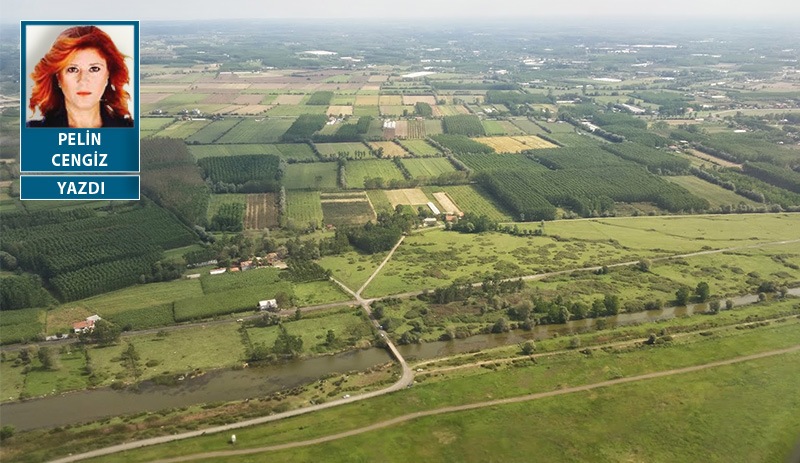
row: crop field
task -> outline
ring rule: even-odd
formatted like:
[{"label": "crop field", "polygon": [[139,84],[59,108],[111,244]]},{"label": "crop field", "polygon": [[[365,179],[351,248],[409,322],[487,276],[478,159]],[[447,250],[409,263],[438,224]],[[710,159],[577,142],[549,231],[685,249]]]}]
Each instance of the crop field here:
[{"label": "crop field", "polygon": [[510,122],[515,126],[522,132],[526,134],[533,135],[545,134],[546,132],[533,122],[527,119],[523,119],[514,119]]},{"label": "crop field", "polygon": [[402,106],[406,103],[403,102],[403,97],[399,95],[381,95],[379,99],[379,106]]},{"label": "crop field", "polygon": [[224,145],[212,144],[210,145],[187,145],[190,152],[196,160],[211,157],[235,156],[259,154],[270,155],[281,155],[275,145],[271,144],[234,144]]},{"label": "crop field", "polygon": [[686,188],[689,192],[708,201],[712,207],[718,207],[726,205],[737,205],[742,203],[753,206],[758,204],[751,200],[719,186],[705,181],[695,176],[667,176],[666,180]]},{"label": "crop field", "polygon": [[223,135],[239,123],[242,119],[233,118],[230,118],[217,121],[213,121],[202,128],[190,136],[185,139],[187,143],[209,144],[213,143]]},{"label": "crop field", "polygon": [[424,157],[437,156],[441,154],[437,149],[422,139],[409,139],[405,140],[397,140],[401,145],[413,155],[419,157]]},{"label": "crop field", "polygon": [[409,205],[414,206],[427,204],[430,200],[423,190],[418,188],[413,189],[405,189],[385,190],[385,194],[394,209],[398,205]]},{"label": "crop field", "polygon": [[433,192],[433,196],[440,206],[443,213],[449,214],[453,214],[457,216],[463,216],[463,212],[459,209],[446,192],[441,191],[439,192]]},{"label": "crop field", "polygon": [[210,123],[208,120],[187,120],[185,121],[176,121],[155,134],[155,136],[172,138],[185,139],[192,135]]},{"label": "crop field", "polygon": [[[3,312],[3,316],[0,319],[0,324],[2,336],[0,339],[0,344],[8,344],[35,340],[39,336],[45,331],[46,311],[36,308],[26,308],[28,309],[8,310]],[[1,283],[3,278],[0,278]]]},{"label": "crop field", "polygon": [[372,159],[374,160],[351,161],[346,164],[346,180],[349,188],[364,188],[365,180],[376,178],[382,178],[384,183],[387,184],[392,180],[403,180],[404,178],[402,173],[392,161],[388,160]]},{"label": "crop field", "polygon": [[556,148],[557,146],[540,138],[533,136],[518,136],[514,137],[480,137],[473,140],[491,147],[498,153],[517,153],[532,149]]},{"label": "crop field", "polygon": [[247,203],[247,195],[243,194],[213,194],[210,198],[207,215],[207,219],[210,221],[213,216],[217,214],[220,208],[224,204],[239,204],[243,206]]},{"label": "crop field", "polygon": [[401,157],[405,157],[409,155],[409,153],[403,149],[403,147],[393,142],[389,141],[384,141],[380,142],[369,142],[369,144],[376,152],[382,149],[382,158]]},{"label": "crop field", "polygon": [[470,114],[468,109],[462,105],[438,105],[433,107],[434,116],[438,117],[445,116],[467,115]]},{"label": "crop field", "polygon": [[287,226],[296,228],[309,226],[312,223],[315,228],[320,226],[323,218],[320,200],[320,193],[316,191],[287,191],[287,207],[286,214]]},{"label": "crop field", "polygon": [[316,190],[335,189],[337,186],[337,175],[338,167],[335,162],[322,162],[318,163],[301,163],[289,164],[286,168],[284,179],[284,184],[287,189],[297,189]]},{"label": "crop field", "polygon": [[413,114],[414,108],[413,106],[391,105],[383,105],[383,104],[379,106],[380,115],[385,116],[397,116],[397,117],[409,114]]},{"label": "crop field", "polygon": [[728,167],[741,169],[743,165],[732,162],[704,153],[700,151],[691,149],[692,150],[687,150],[688,153],[697,158],[711,163],[717,165],[724,167]]},{"label": "crop field", "polygon": [[432,187],[425,187],[426,193],[441,192],[445,192],[452,200],[460,211],[467,212],[478,215],[484,215],[493,220],[499,222],[507,222],[512,220],[511,216],[500,207],[493,202],[488,195],[482,194],[480,188],[475,185],[452,185],[454,186]]},{"label": "crop field", "polygon": [[254,229],[276,228],[279,224],[279,213],[277,205],[277,196],[274,192],[265,194],[250,194],[246,195],[246,207],[244,219],[244,228],[249,230]]},{"label": "crop field", "polygon": [[143,117],[138,120],[139,126],[142,132],[157,132],[164,128],[173,122],[173,118],[167,118]]},{"label": "crop field", "polygon": [[353,105],[332,105],[328,107],[326,114],[336,116],[343,115],[353,115]]},{"label": "crop field", "polygon": [[307,96],[303,94],[279,94],[276,98],[272,103],[278,105],[300,105]]},{"label": "crop field", "polygon": [[314,114],[325,115],[327,110],[327,106],[305,105],[275,105],[270,108],[267,113],[269,116],[280,117],[288,117],[290,116],[295,117],[307,114]]},{"label": "crop field", "polygon": [[221,144],[231,143],[235,144],[242,143],[248,144],[267,143],[274,143],[280,141],[281,137],[291,125],[294,120],[288,119],[277,119],[258,118],[254,119],[245,119],[216,141]]},{"label": "crop field", "polygon": [[407,168],[413,178],[427,177],[428,178],[436,177],[444,173],[456,171],[455,169],[448,159],[440,157],[436,158],[418,159],[405,159],[402,161],[403,165]]},{"label": "crop field", "polygon": [[410,120],[406,122],[406,129],[404,138],[413,139],[421,139],[426,136],[425,127],[425,120]]},{"label": "crop field", "polygon": [[501,122],[503,121],[498,121],[486,119],[481,121],[484,128],[485,134],[488,136],[507,135],[508,133],[506,128]]},{"label": "crop field", "polygon": [[408,135],[409,121],[403,120],[395,121],[395,138],[406,138]]},{"label": "crop field", "polygon": [[364,95],[360,94],[356,96],[355,102],[355,106],[379,106],[379,95]]},{"label": "crop field", "polygon": [[312,160],[318,160],[316,155],[308,144],[300,143],[285,143],[283,144],[278,144],[274,145],[277,149],[281,158],[289,160],[294,160],[302,162]]},{"label": "crop field", "polygon": [[427,120],[423,121],[424,125],[425,136],[435,135],[444,133],[441,120],[436,119],[432,120]]},{"label": "crop field", "polygon": [[402,105],[414,105],[418,102],[426,103],[433,106],[437,104],[436,97],[432,95],[402,95]]},{"label": "crop field", "polygon": [[367,198],[362,196],[357,198],[349,199],[323,199],[321,203],[324,221],[327,224],[332,224],[336,226],[351,225],[360,225],[376,219],[376,214]]},{"label": "crop field", "polygon": [[314,143],[321,156],[328,158],[336,159],[342,154],[348,159],[365,159],[374,158],[369,149],[364,143],[358,142],[343,142],[339,143]]}]

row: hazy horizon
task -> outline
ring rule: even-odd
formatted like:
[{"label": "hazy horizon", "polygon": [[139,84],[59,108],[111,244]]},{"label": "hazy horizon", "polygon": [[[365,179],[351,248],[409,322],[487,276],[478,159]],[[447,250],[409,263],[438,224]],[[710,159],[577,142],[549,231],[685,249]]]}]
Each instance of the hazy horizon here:
[{"label": "hazy horizon", "polygon": [[562,18],[638,20],[645,19],[672,20],[712,19],[716,18],[784,22],[800,18],[800,3],[792,3],[781,0],[764,0],[757,3],[738,0],[710,0],[701,2],[685,0],[661,3],[641,2],[633,0],[610,0],[603,3],[585,0],[566,0],[559,2],[504,0],[485,1],[467,0],[456,2],[410,0],[400,3],[401,8],[394,8],[391,3],[371,0],[353,0],[345,4],[324,0],[309,0],[301,2],[282,2],[272,5],[256,0],[229,0],[222,3],[206,2],[207,7],[194,0],[176,0],[168,2],[136,2],[126,9],[123,4],[98,0],[86,0],[79,4],[50,1],[36,2],[13,0],[4,5],[3,22],[26,20],[211,20],[299,19],[320,20],[345,19],[425,19],[438,20],[455,19],[498,20],[509,19],[518,20],[544,18]]}]

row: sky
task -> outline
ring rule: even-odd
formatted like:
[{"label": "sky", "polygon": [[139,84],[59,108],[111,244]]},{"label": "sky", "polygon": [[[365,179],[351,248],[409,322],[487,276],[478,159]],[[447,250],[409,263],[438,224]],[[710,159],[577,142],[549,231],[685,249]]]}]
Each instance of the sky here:
[{"label": "sky", "polygon": [[370,18],[393,19],[423,18],[438,19],[481,19],[563,17],[579,16],[602,19],[647,18],[674,19],[715,18],[800,20],[800,3],[796,0],[571,0],[378,0],[183,0],[129,0],[125,1],[97,0],[58,1],[52,0],[2,0],[2,21],[37,20],[175,20],[305,18],[323,19]]}]

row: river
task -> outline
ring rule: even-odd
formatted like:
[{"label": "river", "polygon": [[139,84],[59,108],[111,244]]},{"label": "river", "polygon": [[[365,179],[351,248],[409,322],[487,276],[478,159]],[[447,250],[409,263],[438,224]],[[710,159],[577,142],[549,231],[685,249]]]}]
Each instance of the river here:
[{"label": "river", "polygon": [[[67,425],[116,416],[214,402],[232,401],[265,396],[282,389],[308,384],[330,374],[351,371],[362,371],[391,360],[387,352],[376,348],[344,352],[340,354],[293,361],[274,365],[236,370],[228,369],[216,370],[202,376],[181,381],[177,386],[160,386],[145,382],[137,391],[106,388],[75,392],[0,405],[0,414],[3,426],[9,424],[20,430]],[[555,334],[562,336],[583,332],[593,327],[598,319],[581,319],[558,325],[540,325],[529,331],[518,330],[507,333],[478,335],[463,339],[398,346],[400,353],[407,359],[425,360],[551,337]],[[607,328],[662,320],[704,312],[708,309],[707,304],[695,304],[656,310],[622,314],[605,318]],[[736,306],[751,304],[758,301],[756,294],[731,298]],[[792,288],[788,293],[800,297],[800,288]]]}]

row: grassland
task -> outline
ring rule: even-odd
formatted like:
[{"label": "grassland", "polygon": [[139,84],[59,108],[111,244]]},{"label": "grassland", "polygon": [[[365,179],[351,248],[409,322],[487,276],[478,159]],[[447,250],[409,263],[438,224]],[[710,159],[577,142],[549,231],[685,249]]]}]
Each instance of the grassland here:
[{"label": "grassland", "polygon": [[208,157],[213,157],[232,156],[257,154],[274,155],[282,155],[275,144],[229,144],[225,145],[215,144],[208,145],[188,145],[189,150],[196,159],[202,159]]},{"label": "grassland", "polygon": [[351,251],[337,256],[328,256],[322,257],[319,261],[320,265],[332,271],[333,277],[345,284],[347,287],[354,291],[358,290],[374,271],[386,256],[386,253],[379,253],[372,255],[361,254],[355,251]]},{"label": "grassland", "polygon": [[333,162],[326,162],[324,163],[300,163],[288,165],[285,172],[284,180],[284,184],[287,189],[295,189],[318,190],[335,189],[337,186],[337,164]]},{"label": "grassland", "polygon": [[374,210],[378,213],[382,212],[386,212],[391,214],[394,210],[392,204],[388,198],[383,190],[368,190],[367,193],[369,199],[373,206]]},{"label": "grassland", "polygon": [[404,157],[408,156],[408,154],[403,147],[395,143],[387,141],[382,142],[370,142],[369,144],[376,152],[380,150],[382,151],[382,157],[386,158],[391,157]]},{"label": "grassland", "polygon": [[286,212],[287,226],[294,227],[305,227],[313,223],[315,228],[321,225],[323,219],[319,192],[315,191],[287,191],[287,210]]},{"label": "grassland", "polygon": [[376,217],[375,212],[367,198],[362,199],[348,200],[329,200],[321,202],[324,221],[327,224],[332,224],[336,226],[351,225],[361,225],[369,221],[374,221]]},{"label": "grassland", "polygon": [[402,162],[411,174],[412,178],[432,178],[442,174],[455,171],[455,169],[448,159],[444,158],[429,158],[427,159],[404,159]]},{"label": "grassland", "polygon": [[349,161],[346,165],[346,178],[348,187],[353,188],[364,188],[366,179],[381,178],[387,183],[392,180],[404,180],[403,175],[394,163],[389,160],[376,160]]},{"label": "grassland", "polygon": [[447,193],[459,209],[463,212],[468,212],[479,215],[484,215],[495,221],[501,222],[511,220],[510,215],[497,205],[490,200],[488,195],[482,194],[477,186],[469,185],[457,185],[455,186],[431,187],[424,187],[425,193],[431,193],[437,191],[443,191]]},{"label": "grassland", "polygon": [[[800,354],[793,353],[713,369],[545,399],[418,419],[386,429],[319,445],[285,451],[257,454],[256,458],[278,461],[353,461],[353,457],[407,462],[409,458],[462,461],[487,461],[498,455],[505,461],[528,461],[533,453],[554,461],[570,461],[570,454],[581,460],[619,461],[632,454],[645,454],[650,461],[692,460],[695,455],[719,455],[721,460],[753,461],[764,455],[774,455],[778,461],[791,449],[800,426],[800,420],[790,411],[800,406],[792,378]],[[663,347],[595,350],[589,355],[573,352],[510,365],[468,369],[427,378],[420,376],[414,388],[355,404],[237,431],[238,448],[250,448],[304,440],[349,430],[413,412],[517,396],[701,364],[795,345],[799,332],[797,322],[742,331],[732,330],[712,336],[694,336]],[[223,437],[212,435],[140,450],[125,456],[133,462],[230,448]],[[753,422],[766,431],[741,437],[741,429],[753,429]],[[677,428],[683,432],[665,434],[658,430]],[[496,437],[508,435],[519,436],[507,440]],[[94,461],[114,461],[112,456]]]},{"label": "grassland", "polygon": [[294,104],[282,104],[274,106],[267,112],[269,116],[292,116],[296,117],[305,114],[326,114],[327,106],[306,105]]},{"label": "grassland", "polygon": [[154,136],[161,137],[186,139],[210,123],[210,121],[204,120],[187,120],[185,121],[177,121],[167,126],[163,129],[157,132]]},{"label": "grassland", "polygon": [[477,282],[488,276],[497,274],[510,277],[620,262],[714,249],[748,246],[760,243],[793,239],[792,226],[799,218],[792,214],[758,215],[759,220],[749,220],[747,215],[674,218],[642,218],[551,222],[545,225],[545,237],[527,238],[496,234],[485,234],[477,237],[444,231],[432,231],[423,235],[410,235],[366,292],[369,297],[444,286],[459,278]]},{"label": "grassland", "polygon": [[209,144],[214,142],[243,120],[241,119],[230,118],[217,121],[213,121],[205,126],[201,129],[185,139],[188,143]]},{"label": "grassland", "polygon": [[424,120],[425,126],[425,132],[428,136],[432,135],[441,134],[443,133],[443,129],[441,120],[437,119],[433,120]]}]

